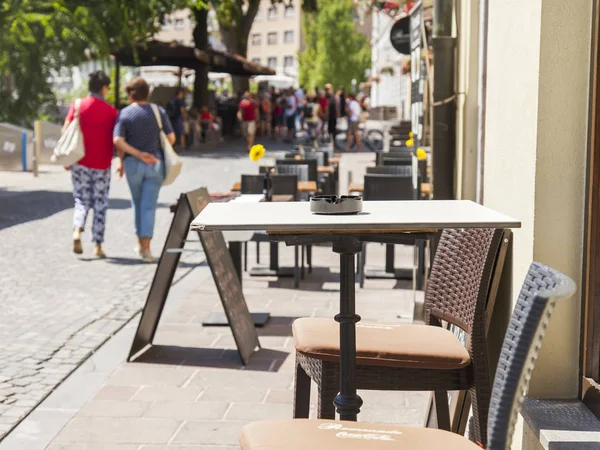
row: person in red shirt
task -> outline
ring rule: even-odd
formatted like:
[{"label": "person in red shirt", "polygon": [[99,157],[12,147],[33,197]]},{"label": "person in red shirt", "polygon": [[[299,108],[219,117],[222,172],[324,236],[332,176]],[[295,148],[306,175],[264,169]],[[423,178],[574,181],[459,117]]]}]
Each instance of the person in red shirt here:
[{"label": "person in red shirt", "polygon": [[318,135],[321,136],[324,134],[325,122],[326,124],[329,113],[328,108],[328,100],[324,91],[319,90],[317,100],[320,107],[319,114],[319,118]]},{"label": "person in red shirt", "polygon": [[[73,236],[73,252],[80,255],[83,251],[81,237],[89,210],[93,208],[92,240],[94,244],[94,254],[101,259],[107,257],[102,248],[105,229],[111,173],[111,164],[113,156],[113,131],[117,118],[117,110],[106,102],[104,98],[109,91],[110,79],[102,70],[89,74],[89,95],[79,101],[79,115],[80,126],[83,137],[85,152],[85,156],[70,168],[72,176],[74,201]],[[63,130],[65,130],[75,117],[75,102],[67,114]]]},{"label": "person in red shirt", "polygon": [[246,91],[239,105],[238,118],[241,123],[242,134],[246,137],[248,151],[253,146],[256,130],[256,120],[258,116],[257,103],[253,100],[252,95]]}]

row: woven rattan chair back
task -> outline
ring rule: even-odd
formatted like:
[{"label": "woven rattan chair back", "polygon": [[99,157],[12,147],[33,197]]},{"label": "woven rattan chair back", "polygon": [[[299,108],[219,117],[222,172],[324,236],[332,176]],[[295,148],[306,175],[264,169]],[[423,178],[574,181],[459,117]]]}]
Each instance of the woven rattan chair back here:
[{"label": "woven rattan chair back", "polygon": [[394,175],[407,177],[412,175],[412,165],[390,165],[388,166],[383,166],[367,167],[366,172],[367,174],[382,175]]},{"label": "woven rattan chair back", "polygon": [[380,152],[376,154],[376,165],[412,165],[412,153],[409,149],[405,151],[401,151],[389,152],[386,153]]},{"label": "woven rattan chair back", "polygon": [[309,169],[308,165],[302,164],[292,164],[294,165],[280,164],[278,163],[276,167],[277,174],[297,175],[297,181],[309,181]]},{"label": "woven rattan chair back", "polygon": [[380,175],[365,175],[364,180],[364,189],[363,196],[364,200],[372,201],[393,200],[417,200],[417,190],[413,185],[413,180],[412,176]]},{"label": "woven rattan chair back", "polygon": [[520,409],[523,396],[527,391],[532,370],[549,320],[557,300],[569,297],[575,292],[575,283],[568,277],[544,265],[534,262],[530,267],[516,304],[504,339],[495,377],[490,405],[488,425],[488,450],[510,450],[515,425]]},{"label": "woven rattan chair back", "polygon": [[292,195],[295,200],[298,195],[298,189],[297,185],[298,179],[297,175],[275,174],[272,177],[273,195]]},{"label": "woven rattan chair back", "polygon": [[468,229],[462,230],[451,229],[443,231],[435,253],[425,297],[425,304],[426,322],[430,323],[442,320],[459,327],[471,335],[473,331],[474,324],[477,320],[484,326],[484,316],[489,286],[502,235],[502,230],[488,229]]},{"label": "woven rattan chair back", "polygon": [[308,179],[301,179],[299,174],[299,181],[317,181],[318,175],[318,164],[316,159],[306,159],[302,160],[286,159],[276,161],[277,169],[277,173],[282,173],[295,174],[295,172],[282,172],[279,167],[286,165],[291,166],[298,165],[307,166],[308,172]]},{"label": "woven rattan chair back", "polygon": [[262,194],[264,185],[264,175],[249,175],[243,174],[241,177],[241,188],[240,190],[241,194]]}]

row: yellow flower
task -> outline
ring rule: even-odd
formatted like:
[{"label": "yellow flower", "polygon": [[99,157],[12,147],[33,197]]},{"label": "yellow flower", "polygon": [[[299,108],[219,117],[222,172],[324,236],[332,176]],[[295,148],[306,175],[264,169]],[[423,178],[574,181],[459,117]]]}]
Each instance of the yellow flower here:
[{"label": "yellow flower", "polygon": [[407,140],[405,144],[406,144],[407,147],[412,147],[414,145],[414,141],[412,137],[411,138]]},{"label": "yellow flower", "polygon": [[427,155],[425,151],[421,148],[418,148],[416,152],[416,157],[417,155],[418,160],[423,160],[427,159]]},{"label": "yellow flower", "polygon": [[409,132],[409,137],[412,139],[414,136],[413,132],[411,132],[413,131]]},{"label": "yellow flower", "polygon": [[256,162],[260,160],[264,155],[265,153],[265,149],[263,145],[257,144],[253,146],[252,146],[249,152],[249,156],[252,161]]}]

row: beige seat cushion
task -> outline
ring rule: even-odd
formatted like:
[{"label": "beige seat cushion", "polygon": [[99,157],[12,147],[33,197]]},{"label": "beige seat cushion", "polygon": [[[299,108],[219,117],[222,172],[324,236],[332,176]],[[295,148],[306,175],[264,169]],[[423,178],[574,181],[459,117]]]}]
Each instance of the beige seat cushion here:
[{"label": "beige seat cushion", "polygon": [[[357,364],[364,365],[432,369],[459,369],[470,365],[470,355],[464,346],[450,331],[440,327],[424,325],[389,323],[359,322],[356,326]],[[331,362],[339,361],[339,324],[332,319],[322,318],[302,318],[293,322],[293,333],[296,351],[310,357]]]},{"label": "beige seat cushion", "polygon": [[404,427],[356,422],[339,422],[320,420],[296,419],[298,420],[281,420],[257,422],[246,425],[240,433],[241,450],[338,450],[432,450],[436,449],[451,450],[480,450],[480,447],[460,435],[436,429],[409,427]]}]

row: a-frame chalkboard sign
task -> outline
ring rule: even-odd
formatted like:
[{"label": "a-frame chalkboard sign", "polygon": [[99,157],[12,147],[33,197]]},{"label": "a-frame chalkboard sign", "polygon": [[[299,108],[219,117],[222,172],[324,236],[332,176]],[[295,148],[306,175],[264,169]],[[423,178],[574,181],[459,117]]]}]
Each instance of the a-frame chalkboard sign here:
[{"label": "a-frame chalkboard sign", "polygon": [[[183,249],[192,221],[210,201],[210,196],[206,187],[180,195],[171,225],[154,277],[130,351],[128,360],[146,350],[152,343],[158,326],[181,254],[178,250]],[[259,346],[258,336],[244,297],[239,279],[222,233],[214,232],[198,232],[198,233],[230,326],[243,363],[246,365],[251,355]]]}]

